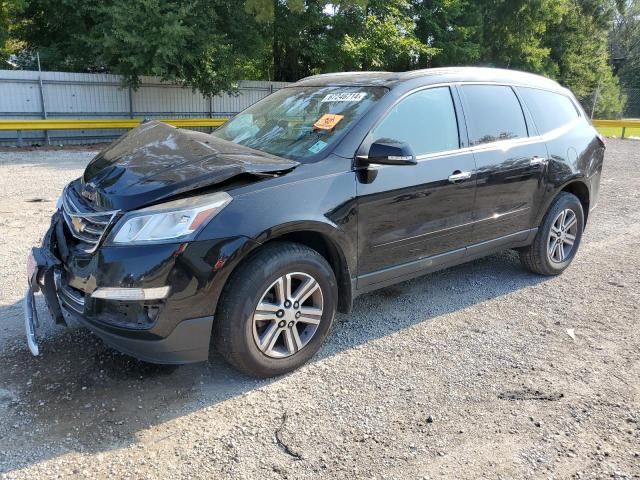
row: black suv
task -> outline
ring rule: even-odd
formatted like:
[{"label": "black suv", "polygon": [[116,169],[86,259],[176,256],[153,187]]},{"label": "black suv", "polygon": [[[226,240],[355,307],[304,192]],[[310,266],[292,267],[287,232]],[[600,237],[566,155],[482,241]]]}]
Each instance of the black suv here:
[{"label": "black suv", "polygon": [[38,352],[33,291],[42,290],[54,321],[63,325],[70,314],[115,348],[149,362],[177,364],[207,360],[211,342],[238,370],[261,377],[286,373],[310,359],[319,349],[331,327],[336,310],[348,313],[356,295],[505,249],[518,249],[524,266],[541,275],[559,275],[576,255],[589,211],[597,202],[605,145],[572,94],[551,80],[521,72],[473,68],[450,68],[397,73],[341,73],[310,77],[280,90],[247,109],[212,134],[183,130],[152,120],[131,131],[93,158],[82,177],[67,184],[41,247],[33,249],[28,262],[29,287],[25,301],[27,337],[32,352]]}]

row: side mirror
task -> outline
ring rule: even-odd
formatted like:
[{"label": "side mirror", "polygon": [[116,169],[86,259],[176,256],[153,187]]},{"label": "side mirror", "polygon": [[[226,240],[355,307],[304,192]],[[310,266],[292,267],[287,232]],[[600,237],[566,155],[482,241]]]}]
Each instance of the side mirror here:
[{"label": "side mirror", "polygon": [[389,165],[416,165],[417,161],[411,147],[406,143],[388,139],[379,139],[370,146],[367,158],[359,157],[363,163]]}]

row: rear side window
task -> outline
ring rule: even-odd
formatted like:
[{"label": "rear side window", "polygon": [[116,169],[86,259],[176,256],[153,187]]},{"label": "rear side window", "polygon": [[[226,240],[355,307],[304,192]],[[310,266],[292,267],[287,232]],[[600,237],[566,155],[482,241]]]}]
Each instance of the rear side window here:
[{"label": "rear side window", "polygon": [[535,123],[540,134],[544,134],[574,121],[578,116],[578,112],[570,99],[563,95],[538,89],[518,87],[518,90],[526,105],[533,116]]},{"label": "rear side window", "polygon": [[410,95],[398,102],[372,133],[373,140],[386,139],[391,139],[404,142],[411,146],[416,156],[452,150],[459,148],[459,139],[456,115],[449,87],[439,87],[420,91]]},{"label": "rear side window", "polygon": [[521,105],[511,87],[495,85],[463,85],[462,90],[465,101],[465,114],[468,124],[470,141],[471,145],[478,145],[493,142],[527,137],[527,129]]}]

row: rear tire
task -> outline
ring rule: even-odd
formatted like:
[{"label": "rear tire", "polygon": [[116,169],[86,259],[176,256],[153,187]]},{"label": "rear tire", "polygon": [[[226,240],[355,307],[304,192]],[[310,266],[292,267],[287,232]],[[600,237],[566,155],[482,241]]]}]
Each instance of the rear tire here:
[{"label": "rear tire", "polygon": [[531,271],[542,275],[551,276],[559,275],[570,265],[578,250],[582,237],[584,225],[584,214],[581,202],[575,195],[567,192],[561,192],[554,200],[546,214],[532,244],[519,250],[521,263]]},{"label": "rear tire", "polygon": [[300,244],[288,242],[273,242],[257,251],[233,272],[221,296],[216,315],[213,342],[216,348],[229,363],[242,372],[255,377],[264,378],[280,375],[292,371],[305,363],[319,350],[333,323],[337,302],[337,284],[333,271],[328,263],[318,252]]}]

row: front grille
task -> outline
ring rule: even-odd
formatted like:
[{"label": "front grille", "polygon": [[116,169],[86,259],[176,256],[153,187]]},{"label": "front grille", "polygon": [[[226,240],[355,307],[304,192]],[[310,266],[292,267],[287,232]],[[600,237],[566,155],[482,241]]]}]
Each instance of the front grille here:
[{"label": "front grille", "polygon": [[68,186],[63,192],[62,213],[66,224],[72,236],[81,242],[83,250],[89,253],[95,251],[108,228],[118,212],[116,211],[99,211],[92,208],[75,190],[72,186]]},{"label": "front grille", "polygon": [[59,270],[54,271],[54,279],[59,300],[63,306],[81,315],[83,314],[85,301],[83,292],[68,285],[66,280]]}]

